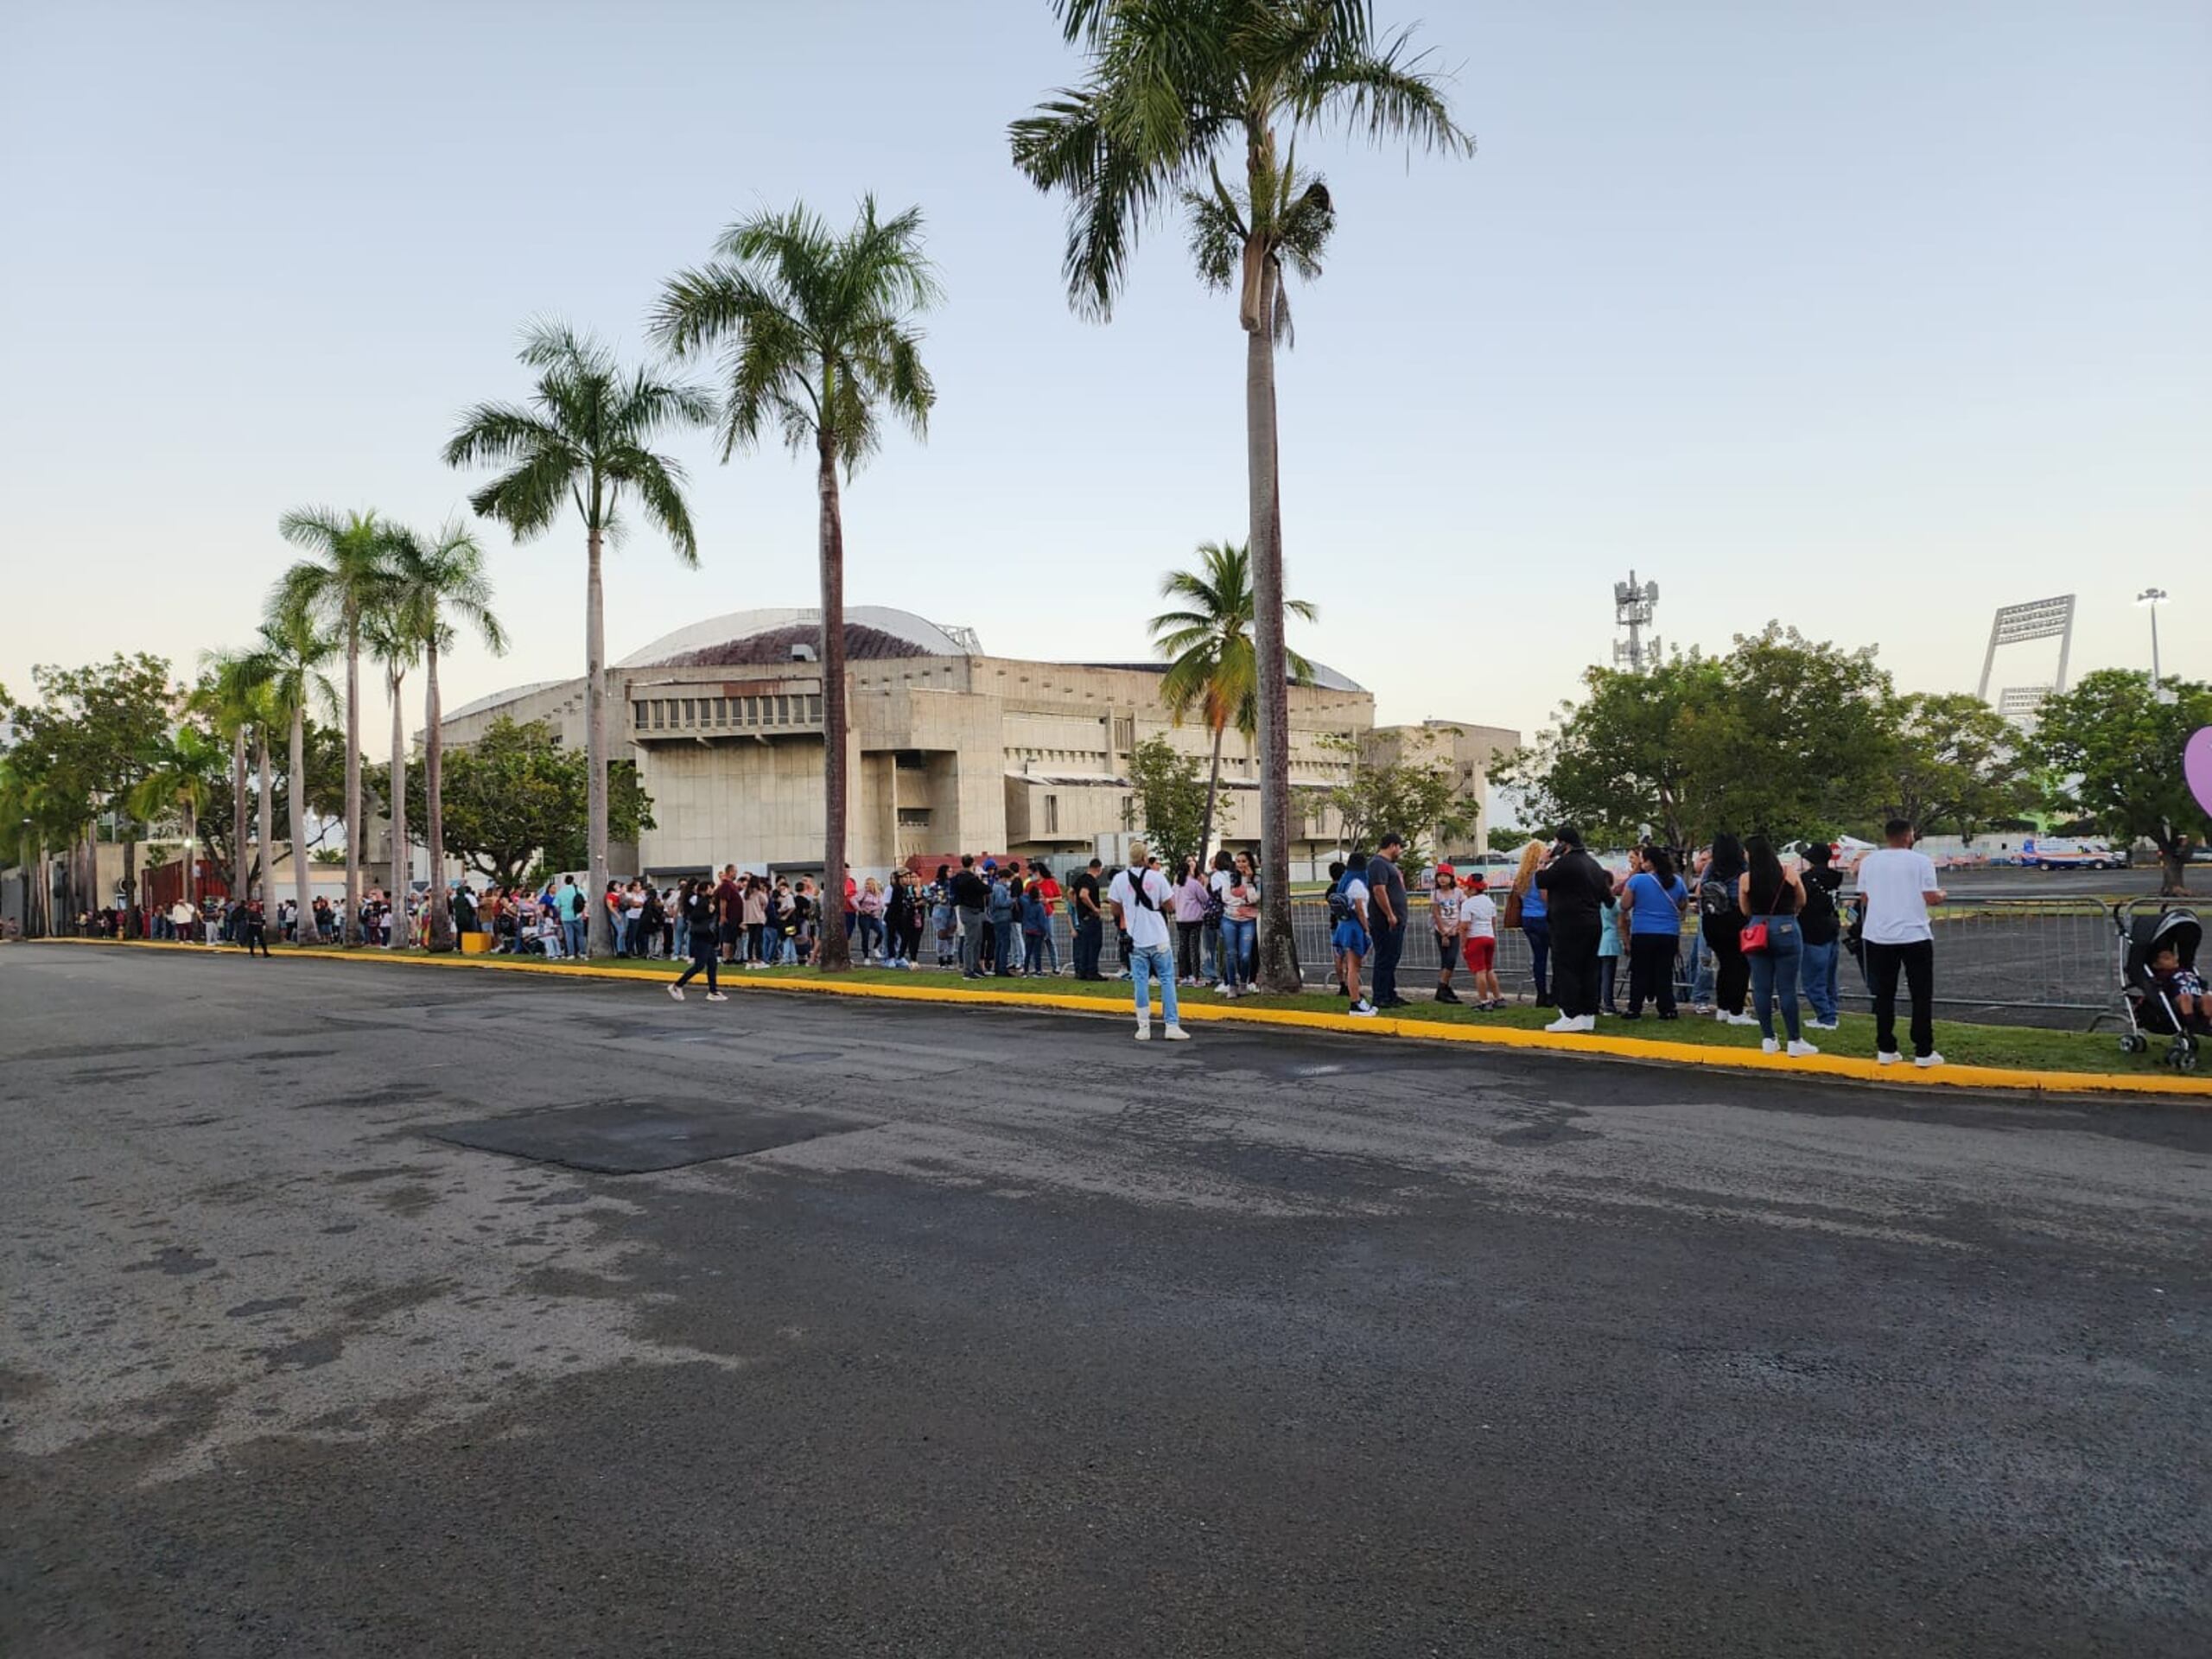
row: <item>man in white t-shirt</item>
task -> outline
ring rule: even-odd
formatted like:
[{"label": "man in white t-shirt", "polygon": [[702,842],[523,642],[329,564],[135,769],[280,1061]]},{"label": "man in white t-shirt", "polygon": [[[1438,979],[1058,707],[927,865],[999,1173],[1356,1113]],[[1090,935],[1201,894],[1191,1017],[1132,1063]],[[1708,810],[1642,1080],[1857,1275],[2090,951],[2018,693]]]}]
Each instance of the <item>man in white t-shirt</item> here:
[{"label": "man in white t-shirt", "polygon": [[1886,847],[1866,854],[1856,867],[1855,883],[1861,905],[1863,950],[1877,1027],[1877,1059],[1882,1065],[1896,1064],[1901,1057],[1896,1043],[1895,1004],[1900,969],[1908,984],[1915,1066],[1928,1068],[1943,1065],[1943,1057],[1935,1049],[1932,1026],[1933,935],[1926,906],[1944,899],[1932,861],[1912,849],[1912,826],[1902,819],[1885,824]]},{"label": "man in white t-shirt", "polygon": [[1164,907],[1172,901],[1172,888],[1144,843],[1140,842],[1131,845],[1129,867],[1114,877],[1107,896],[1118,926],[1129,941],[1129,969],[1134,986],[1137,1041],[1150,1039],[1150,977],[1156,975],[1161,984],[1166,1040],[1187,1040],[1187,1034],[1179,1026],[1172,933]]}]

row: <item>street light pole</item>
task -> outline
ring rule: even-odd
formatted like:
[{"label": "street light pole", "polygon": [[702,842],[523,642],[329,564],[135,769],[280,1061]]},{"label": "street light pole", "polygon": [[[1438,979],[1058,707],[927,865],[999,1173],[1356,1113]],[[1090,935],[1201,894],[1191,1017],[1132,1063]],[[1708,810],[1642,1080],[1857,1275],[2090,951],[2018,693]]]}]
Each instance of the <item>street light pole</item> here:
[{"label": "street light pole", "polygon": [[2158,691],[2161,679],[2157,613],[2157,607],[2169,599],[2169,594],[2162,588],[2152,587],[2142,590],[2136,597],[2136,604],[2149,607],[2151,615],[2152,661],[2151,690],[2155,698]]}]

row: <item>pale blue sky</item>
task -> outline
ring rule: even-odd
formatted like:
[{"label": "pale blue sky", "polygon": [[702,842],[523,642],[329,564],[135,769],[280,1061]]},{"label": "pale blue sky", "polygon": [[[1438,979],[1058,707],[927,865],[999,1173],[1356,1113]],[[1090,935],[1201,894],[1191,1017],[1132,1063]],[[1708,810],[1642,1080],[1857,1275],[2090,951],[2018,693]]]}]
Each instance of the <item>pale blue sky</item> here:
[{"label": "pale blue sky", "polygon": [[[1771,615],[1881,653],[1908,688],[1972,688],[1993,604],[2078,590],[2077,669],[2148,658],[2138,588],[2163,584],[2168,670],[2212,674],[2212,9],[2173,3],[1388,4],[1385,22],[1421,22],[1481,153],[1459,162],[1310,143],[1341,209],[1326,276],[1294,295],[1300,342],[1281,371],[1290,589],[1323,609],[1296,642],[1375,689],[1385,720],[1446,715],[1535,728],[1611,640],[1610,587],[1631,565],[1662,582],[1661,632],[1712,647]],[[1151,237],[1112,326],[1076,321],[1058,281],[1062,215],[1007,164],[1004,124],[1080,69],[1039,0],[918,3],[122,4],[16,0],[0,124],[0,461],[12,511],[0,681],[20,684],[31,661],[239,643],[286,553],[273,526],[289,505],[371,505],[428,524],[461,506],[465,486],[435,456],[460,407],[524,388],[511,353],[526,317],[557,314],[634,353],[656,286],[739,212],[804,198],[839,218],[863,190],[923,209],[950,298],[927,345],[942,397],[926,448],[895,437],[848,496],[849,596],[976,626],[994,652],[1083,658],[1139,656],[1157,577],[1201,538],[1244,534],[1241,340],[1230,302],[1198,287],[1174,226]],[[704,557],[695,574],[642,534],[612,564],[608,637],[615,655],[702,615],[815,597],[810,475],[777,450],[723,467],[688,438]],[[581,537],[565,531],[520,550],[493,530],[493,568],[520,645],[506,664],[467,652],[450,672],[448,700],[582,669]],[[20,611],[26,581],[54,602]]]}]

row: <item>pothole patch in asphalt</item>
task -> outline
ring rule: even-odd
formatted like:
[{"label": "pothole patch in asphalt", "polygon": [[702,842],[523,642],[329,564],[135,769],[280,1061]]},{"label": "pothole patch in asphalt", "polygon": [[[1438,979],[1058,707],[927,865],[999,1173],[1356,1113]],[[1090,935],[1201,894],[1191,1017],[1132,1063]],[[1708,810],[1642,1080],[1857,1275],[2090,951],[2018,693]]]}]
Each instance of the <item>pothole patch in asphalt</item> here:
[{"label": "pothole patch in asphalt", "polygon": [[641,1173],[751,1154],[831,1135],[880,1127],[880,1120],[823,1113],[763,1110],[717,1101],[613,1100],[442,1126],[424,1132],[441,1141],[597,1173]]}]

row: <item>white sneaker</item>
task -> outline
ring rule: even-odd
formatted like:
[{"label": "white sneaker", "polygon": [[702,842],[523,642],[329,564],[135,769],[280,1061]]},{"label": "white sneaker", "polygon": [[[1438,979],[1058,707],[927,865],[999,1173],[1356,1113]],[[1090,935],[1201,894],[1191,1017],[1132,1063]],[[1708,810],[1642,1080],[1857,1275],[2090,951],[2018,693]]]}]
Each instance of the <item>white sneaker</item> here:
[{"label": "white sneaker", "polygon": [[1897,1064],[1902,1056],[1897,1052],[1878,1052],[1876,1060],[1878,1065],[1890,1065]]},{"label": "white sneaker", "polygon": [[1563,1015],[1544,1026],[1542,1029],[1548,1033],[1562,1033],[1574,1031],[1579,1028],[1579,1022],[1574,1017]]},{"label": "white sneaker", "polygon": [[1932,1052],[1926,1056],[1916,1056],[1913,1063],[1916,1068],[1929,1069],[1945,1065],[1945,1059],[1940,1052]]},{"label": "white sneaker", "polygon": [[728,995],[716,990],[709,992],[704,1000],[712,1002],[723,1002],[728,1000]]},{"label": "white sneaker", "polygon": [[1163,1039],[1170,1041],[1183,1041],[1189,1040],[1189,1034],[1177,1023],[1169,1023],[1165,1026],[1163,1033]]},{"label": "white sneaker", "polygon": [[1135,1039],[1140,1041],[1149,1041],[1152,1035],[1149,1024],[1139,1024],[1135,1032]]},{"label": "white sneaker", "polygon": [[1596,1015],[1585,1015],[1579,1018],[1576,1027],[1579,1032],[1586,1033],[1594,1033],[1596,1027]]},{"label": "white sneaker", "polygon": [[1776,1055],[1781,1052],[1781,1046],[1775,1038],[1764,1038],[1761,1043],[1761,1052],[1769,1055]]},{"label": "white sneaker", "polygon": [[1732,1014],[1721,1016],[1729,1025],[1739,1027],[1752,1027],[1758,1023],[1756,1017],[1749,1014]]},{"label": "white sneaker", "polygon": [[680,1002],[686,1000],[686,994],[680,986],[671,983],[665,988],[672,999]]},{"label": "white sneaker", "polygon": [[1363,998],[1348,1008],[1347,1013],[1355,1017],[1376,1017],[1377,1011],[1373,1005]]},{"label": "white sneaker", "polygon": [[1820,1051],[1815,1045],[1802,1040],[1792,1040],[1788,1046],[1787,1052],[1791,1058],[1804,1058],[1819,1054]]},{"label": "white sneaker", "polygon": [[1804,1022],[1807,1029],[1833,1031],[1840,1028],[1836,1020],[1824,1020],[1816,1019]]}]

